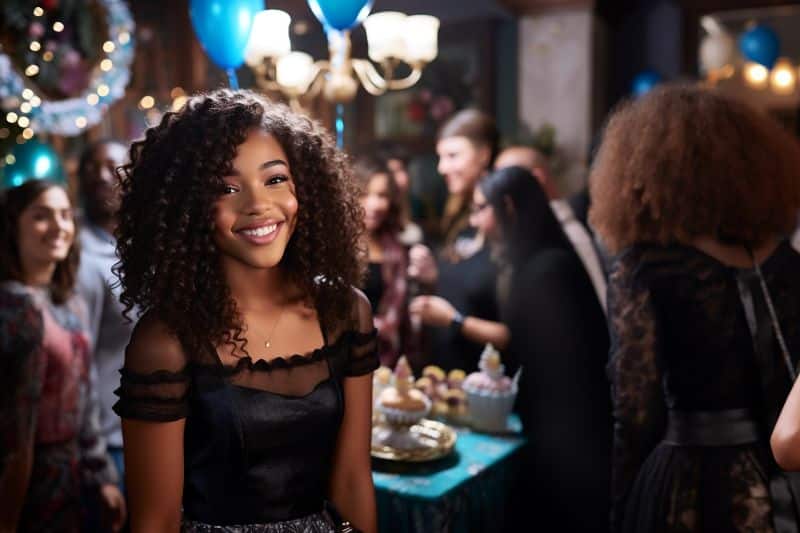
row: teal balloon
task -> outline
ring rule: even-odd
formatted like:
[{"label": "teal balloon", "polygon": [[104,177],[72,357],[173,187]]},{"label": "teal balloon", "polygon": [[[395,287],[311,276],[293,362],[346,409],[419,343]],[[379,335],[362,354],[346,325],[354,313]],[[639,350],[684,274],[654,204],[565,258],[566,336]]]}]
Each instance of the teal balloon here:
[{"label": "teal balloon", "polygon": [[243,62],[255,14],[264,9],[264,0],[190,0],[189,7],[190,18],[196,35],[207,54],[215,64],[224,69],[233,69],[239,67]]},{"label": "teal balloon", "polygon": [[746,59],[760,64],[769,69],[773,67],[780,53],[780,40],[776,33],[769,26],[759,25],[744,32],[739,38],[739,47],[742,54]]},{"label": "teal balloon", "polygon": [[326,29],[332,29],[341,31],[350,29],[358,24],[369,15],[373,4],[374,0],[308,0],[309,6],[316,17],[323,25]]},{"label": "teal balloon", "polygon": [[[32,179],[44,179],[66,185],[64,170],[59,157],[55,150],[49,144],[43,143],[36,139],[30,139],[24,144],[15,146],[10,154],[13,158],[7,158],[7,163],[2,170],[2,179],[0,187],[4,189],[18,186]],[[8,164],[8,159],[12,159],[13,163]]]}]

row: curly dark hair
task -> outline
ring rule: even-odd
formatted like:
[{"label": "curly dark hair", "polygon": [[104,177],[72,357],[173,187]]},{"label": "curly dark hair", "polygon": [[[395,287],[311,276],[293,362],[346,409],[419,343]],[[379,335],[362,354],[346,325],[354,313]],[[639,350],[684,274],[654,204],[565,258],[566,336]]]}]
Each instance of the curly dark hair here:
[{"label": "curly dark hair", "polygon": [[137,305],[141,313],[152,312],[175,333],[190,353],[199,353],[205,343],[242,345],[242,319],[225,281],[213,237],[213,205],[224,189],[222,177],[230,173],[238,148],[255,128],[273,134],[286,153],[296,185],[296,194],[299,205],[296,227],[279,266],[290,282],[300,288],[306,302],[316,308],[327,329],[345,325],[352,315],[352,288],[362,280],[363,266],[359,260],[359,240],[363,227],[363,217],[347,161],[326,131],[316,123],[250,91],[223,89],[191,97],[180,111],[166,113],[159,124],[147,130],[144,139],[131,144],[130,163],[120,169],[123,196],[117,232],[119,261],[116,267],[123,289],[121,299],[128,313]]},{"label": "curly dark hair", "polygon": [[[0,244],[0,281],[11,280],[24,281],[18,243],[19,221],[20,216],[41,194],[50,189],[56,187],[66,190],[62,185],[51,181],[38,179],[31,179],[20,185],[0,192]],[[75,221],[75,234],[74,241],[66,258],[56,265],[49,288],[53,303],[60,304],[66,302],[73,293],[79,264],[80,250],[78,239],[79,230],[77,221]]]},{"label": "curly dark hair", "polygon": [[710,236],[726,243],[756,247],[772,236],[789,234],[796,225],[800,198],[800,147],[798,141],[773,120],[743,103],[726,97],[713,90],[694,86],[672,85],[657,89],[637,100],[624,104],[610,119],[590,176],[592,205],[589,219],[611,252],[617,252],[635,243],[646,242],[665,244],[690,241],[697,236]]},{"label": "curly dark hair", "polygon": [[396,183],[391,172],[384,162],[375,157],[361,156],[354,161],[353,168],[353,173],[355,181],[359,188],[361,195],[365,194],[367,188],[372,178],[376,175],[381,174],[387,176],[387,182],[389,201],[389,207],[386,217],[378,231],[380,235],[389,234],[398,234],[402,229],[402,207],[400,193]]}]

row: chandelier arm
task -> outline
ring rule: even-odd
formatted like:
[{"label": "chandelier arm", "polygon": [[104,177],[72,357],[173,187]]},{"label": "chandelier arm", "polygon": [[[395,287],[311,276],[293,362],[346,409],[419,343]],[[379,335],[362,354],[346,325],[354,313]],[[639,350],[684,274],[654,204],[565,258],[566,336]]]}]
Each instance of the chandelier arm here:
[{"label": "chandelier arm", "polygon": [[311,99],[315,98],[320,92],[325,84],[325,78],[323,74],[326,70],[329,70],[329,65],[327,61],[320,60],[320,61],[315,62],[314,67],[316,71],[311,82],[304,93],[304,97]]},{"label": "chandelier arm", "polygon": [[395,80],[394,79],[386,81],[387,89],[392,90],[401,90],[409,88],[415,85],[421,78],[423,66],[419,64],[412,65],[412,70],[410,74],[404,78]]},{"label": "chandelier arm", "polygon": [[353,69],[356,73],[358,78],[365,89],[368,93],[374,96],[379,96],[385,93],[387,88],[387,82],[379,74],[371,62],[361,59],[353,59],[352,62]]}]

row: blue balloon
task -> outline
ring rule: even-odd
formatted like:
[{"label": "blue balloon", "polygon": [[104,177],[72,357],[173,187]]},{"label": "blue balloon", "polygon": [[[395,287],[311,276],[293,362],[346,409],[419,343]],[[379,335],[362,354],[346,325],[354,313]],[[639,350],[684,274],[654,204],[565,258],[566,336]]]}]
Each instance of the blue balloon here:
[{"label": "blue balloon", "polygon": [[768,26],[758,25],[744,32],[739,38],[739,48],[742,54],[746,59],[760,64],[769,69],[773,67],[780,53],[780,40],[776,33]]},{"label": "blue balloon", "polygon": [[[51,146],[36,139],[30,139],[25,144],[15,146],[7,158],[7,163],[2,170],[2,180],[0,180],[0,188],[4,189],[18,186],[32,179],[45,179],[62,184],[66,183],[64,172],[59,156]],[[8,159],[12,159],[13,163],[8,164]]]},{"label": "blue balloon", "polygon": [[314,14],[326,29],[347,30],[355,26],[368,16],[371,10],[374,0],[308,0],[309,6]]},{"label": "blue balloon", "polygon": [[253,21],[255,14],[264,9],[264,0],[190,0],[189,9],[190,18],[196,35],[208,55],[216,65],[224,69],[234,69],[240,66],[244,60],[246,47],[250,36]]},{"label": "blue balloon", "polygon": [[662,81],[662,76],[657,72],[650,70],[645,70],[636,75],[633,80],[631,86],[631,91],[634,96],[638,97],[645,94],[651,90]]}]

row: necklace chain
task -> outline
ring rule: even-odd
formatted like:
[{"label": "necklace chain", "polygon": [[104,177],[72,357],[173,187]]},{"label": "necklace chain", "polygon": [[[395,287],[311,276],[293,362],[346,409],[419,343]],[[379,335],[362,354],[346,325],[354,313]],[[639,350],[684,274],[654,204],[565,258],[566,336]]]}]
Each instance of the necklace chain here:
[{"label": "necklace chain", "polygon": [[271,340],[285,312],[286,306],[283,306],[280,313],[273,326],[267,338],[263,343],[265,349],[270,349],[271,345]]}]

